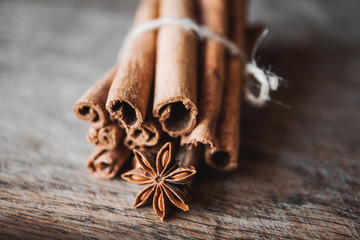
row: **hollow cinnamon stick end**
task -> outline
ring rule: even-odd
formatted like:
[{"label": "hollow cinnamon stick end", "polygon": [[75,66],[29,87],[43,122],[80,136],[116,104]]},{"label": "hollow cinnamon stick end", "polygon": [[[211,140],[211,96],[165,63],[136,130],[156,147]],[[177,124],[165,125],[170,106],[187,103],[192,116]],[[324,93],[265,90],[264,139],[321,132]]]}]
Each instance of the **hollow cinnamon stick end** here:
[{"label": "hollow cinnamon stick end", "polygon": [[162,133],[162,131],[161,126],[157,123],[153,122],[149,122],[143,125],[144,130],[148,133],[147,136],[146,141],[144,145],[147,146],[151,147],[157,145],[161,137]]},{"label": "hollow cinnamon stick end", "polygon": [[135,141],[127,135],[126,134],[126,138],[125,136],[123,143],[125,147],[126,145],[126,147],[131,150],[135,149],[137,150],[141,147],[135,142],[137,141]]},{"label": "hollow cinnamon stick end", "polygon": [[102,147],[109,150],[113,150],[122,142],[122,138],[124,134],[124,130],[119,127],[116,123],[114,123],[100,129],[98,134],[100,143]]},{"label": "hollow cinnamon stick end", "polygon": [[211,152],[208,148],[205,152],[205,159],[206,163],[214,169],[225,172],[235,170],[238,166],[238,154],[234,151],[219,150],[217,151]]},{"label": "hollow cinnamon stick end", "polygon": [[122,142],[122,138],[124,133],[124,130],[119,127],[117,123],[112,123],[110,124],[105,126],[97,129],[92,126],[91,125],[87,133],[87,141],[97,147],[100,147],[107,150],[113,150]]},{"label": "hollow cinnamon stick end", "polygon": [[[116,176],[126,159],[123,162],[120,158],[120,152],[107,150],[100,148],[96,148],[93,153],[89,156],[87,164],[87,167],[91,173],[95,176],[99,178],[110,179]],[[128,156],[123,156],[126,158],[130,156],[128,155],[131,155],[126,152],[122,153]]]},{"label": "hollow cinnamon stick end", "polygon": [[159,142],[162,132],[161,126],[157,123],[149,121],[143,123],[141,127],[139,128],[126,129],[127,133],[126,140],[125,138],[124,145],[131,149],[135,149],[133,148],[137,146],[140,147],[153,147]]},{"label": "hollow cinnamon stick end", "polygon": [[84,101],[79,101],[77,102],[76,102],[73,108],[74,113],[76,117],[80,120],[85,121],[89,121],[90,123],[93,127],[98,128],[105,125],[107,121],[107,116],[104,115],[104,111],[98,106],[90,102]]},{"label": "hollow cinnamon stick end", "polygon": [[95,146],[98,146],[99,144],[98,133],[98,129],[94,128],[95,127],[90,126],[87,133],[86,137],[87,141]]},{"label": "hollow cinnamon stick end", "polygon": [[198,113],[198,110],[194,102],[187,99],[183,100],[174,99],[162,104],[158,104],[154,106],[153,115],[159,118],[159,121],[164,131],[168,133],[172,137],[176,137],[184,135],[190,133],[194,128],[196,124],[196,117]]},{"label": "hollow cinnamon stick end", "polygon": [[186,146],[188,150],[189,149],[203,145],[207,147],[212,153],[216,151],[217,149],[217,145],[215,136],[212,133],[211,129],[209,129],[209,125],[205,124],[199,123],[189,135],[182,136],[181,139],[181,146]]},{"label": "hollow cinnamon stick end", "polygon": [[106,108],[113,118],[117,119],[119,121],[127,128],[136,128],[140,127],[144,119],[140,111],[134,106],[129,102],[121,100],[111,100],[106,103]]}]

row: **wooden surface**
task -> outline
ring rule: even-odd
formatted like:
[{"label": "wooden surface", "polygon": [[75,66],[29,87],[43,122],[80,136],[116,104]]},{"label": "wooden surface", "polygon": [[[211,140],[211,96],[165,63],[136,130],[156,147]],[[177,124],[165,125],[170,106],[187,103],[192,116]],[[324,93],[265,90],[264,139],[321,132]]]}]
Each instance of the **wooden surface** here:
[{"label": "wooden surface", "polygon": [[[292,24],[285,20],[270,23],[278,34],[262,50],[263,63],[273,63],[273,69],[288,80],[289,88],[283,87],[273,98],[291,106],[287,108],[272,104],[260,110],[244,104],[242,127],[241,163],[237,171],[227,174],[220,174],[202,167],[193,185],[193,203],[189,212],[175,211],[171,218],[163,222],[156,217],[150,205],[134,211],[132,205],[139,187],[121,180],[99,180],[90,175],[85,166],[86,159],[92,148],[85,140],[87,124],[74,119],[72,107],[77,98],[113,63],[119,45],[131,23],[136,1],[86,1],[78,0],[52,1],[44,0],[24,1],[0,0],[0,235],[0,239],[117,239],[141,237],[148,239],[234,239],[359,239],[360,223],[360,80],[360,45],[358,40],[318,32],[305,35],[298,31],[282,31],[282,24]],[[268,11],[262,16],[272,16]]]}]

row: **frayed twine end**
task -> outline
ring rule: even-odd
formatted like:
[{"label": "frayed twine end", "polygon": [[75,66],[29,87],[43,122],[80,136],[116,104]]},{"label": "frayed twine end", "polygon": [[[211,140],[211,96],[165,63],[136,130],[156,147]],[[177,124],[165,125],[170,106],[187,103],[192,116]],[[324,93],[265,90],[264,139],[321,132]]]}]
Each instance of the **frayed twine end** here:
[{"label": "frayed twine end", "polygon": [[[266,28],[259,37],[256,42],[253,50],[251,54],[251,62],[247,63],[245,67],[244,76],[247,82],[247,85],[245,85],[245,95],[247,100],[252,104],[256,106],[261,106],[265,105],[267,101],[271,100],[270,95],[270,91],[276,91],[279,86],[279,82],[282,78],[278,76],[270,70],[263,69],[257,66],[255,58],[257,52],[261,43],[265,38],[270,31]],[[250,90],[250,81],[256,81],[259,85],[260,90],[257,96]]]}]

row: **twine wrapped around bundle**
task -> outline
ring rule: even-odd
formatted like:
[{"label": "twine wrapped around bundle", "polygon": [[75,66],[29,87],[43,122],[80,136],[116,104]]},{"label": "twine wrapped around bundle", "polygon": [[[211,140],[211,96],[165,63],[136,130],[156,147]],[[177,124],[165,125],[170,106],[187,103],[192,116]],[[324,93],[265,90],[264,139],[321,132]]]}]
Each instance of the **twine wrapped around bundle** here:
[{"label": "twine wrapped around bundle", "polygon": [[240,59],[245,64],[244,69],[244,76],[247,81],[255,80],[259,84],[260,91],[257,97],[250,89],[250,86],[245,85],[245,96],[248,101],[255,106],[263,106],[270,99],[270,91],[277,91],[281,77],[279,77],[274,73],[269,70],[262,69],[256,64],[255,56],[260,44],[269,32],[269,30],[265,29],[257,40],[251,55],[251,58],[247,57],[244,50],[235,43],[223,36],[217,34],[212,31],[206,26],[197,24],[194,20],[187,18],[158,18],[140,25],[132,30],[127,36],[119,52],[118,57],[119,61],[121,59],[124,51],[135,38],[147,32],[155,30],[163,26],[171,25],[175,26],[179,26],[187,30],[195,33],[201,40],[209,38],[219,42],[224,45],[232,56]]}]

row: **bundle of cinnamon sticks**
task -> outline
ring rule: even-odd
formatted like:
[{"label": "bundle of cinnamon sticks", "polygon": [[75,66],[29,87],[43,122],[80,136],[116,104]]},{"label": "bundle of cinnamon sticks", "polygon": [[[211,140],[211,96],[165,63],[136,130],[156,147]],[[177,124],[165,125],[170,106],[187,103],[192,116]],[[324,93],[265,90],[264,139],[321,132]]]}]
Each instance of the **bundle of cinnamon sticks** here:
[{"label": "bundle of cinnamon sticks", "polygon": [[[211,39],[200,41],[197,35],[181,26],[165,25],[155,30],[147,31],[132,39],[123,51],[119,60],[105,75],[85,92],[74,106],[74,113],[78,119],[91,122],[87,135],[87,140],[96,147],[94,151],[89,157],[87,165],[91,173],[100,178],[114,178],[127,160],[133,159],[133,170],[123,174],[123,179],[139,184],[146,185],[136,198],[135,207],[142,205],[151,199],[156,213],[163,220],[171,203],[183,210],[188,210],[190,196],[188,194],[197,164],[202,159],[216,170],[229,171],[234,169],[238,166],[243,65],[238,59],[231,58],[221,43]],[[158,18],[188,18],[208,27],[214,33],[226,37],[243,49],[249,48],[245,26],[246,10],[246,0],[142,0],[135,15],[134,28]],[[254,31],[249,38],[253,39]],[[180,151],[186,151],[181,156]]]}]

